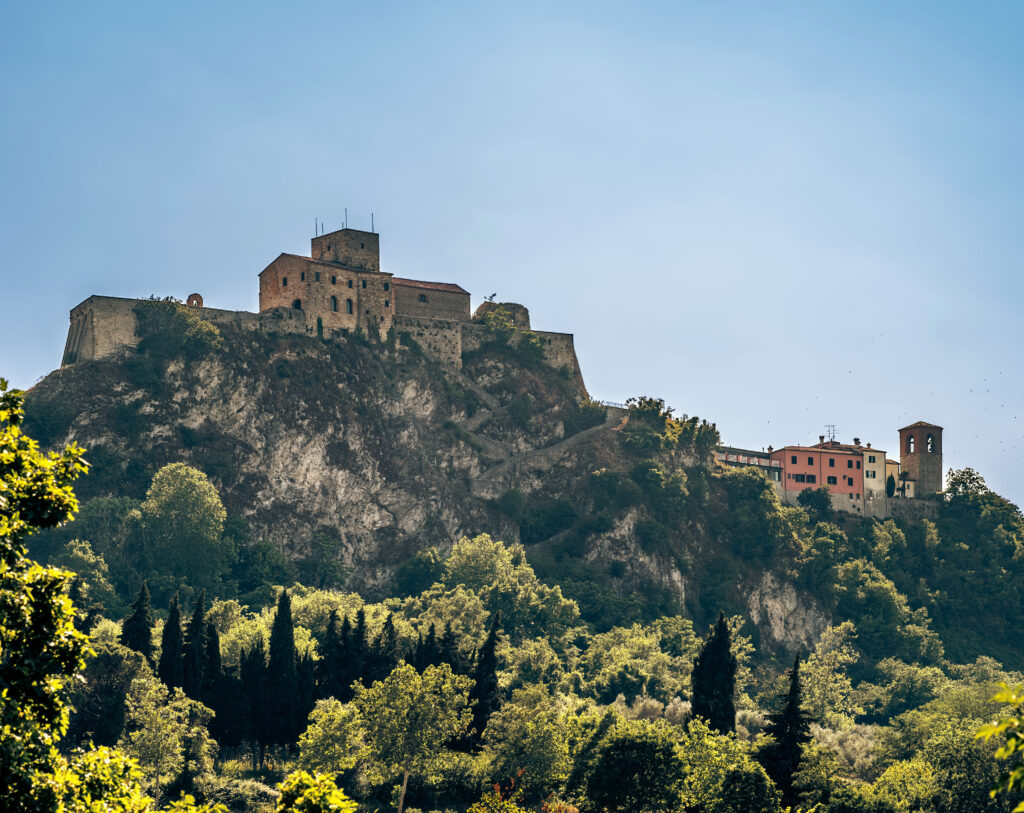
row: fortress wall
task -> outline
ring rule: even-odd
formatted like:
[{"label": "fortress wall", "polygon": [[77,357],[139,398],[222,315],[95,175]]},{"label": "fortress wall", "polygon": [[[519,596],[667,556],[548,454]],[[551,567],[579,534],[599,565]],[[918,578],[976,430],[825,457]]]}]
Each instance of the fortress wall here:
[{"label": "fortress wall", "polygon": [[137,345],[135,307],[138,300],[112,297],[91,296],[71,310],[69,331],[62,366],[81,361],[100,359]]},{"label": "fortress wall", "polygon": [[889,514],[894,518],[912,522],[916,522],[925,519],[935,520],[938,516],[938,503],[929,499],[894,499],[889,501]]},{"label": "fortress wall", "polygon": [[431,356],[460,369],[462,365],[462,324],[451,320],[409,316],[395,316],[393,322],[395,329],[398,333],[405,332]]},{"label": "fortress wall", "polygon": [[[587,393],[574,347],[573,335],[569,334],[540,331],[531,331],[540,339],[543,349],[545,362],[550,366],[555,368],[568,367],[581,390]],[[461,340],[463,353],[476,350],[491,339],[492,334],[485,326],[471,323],[461,324],[462,331]],[[510,343],[514,345],[523,339],[524,331],[518,331],[510,338]]]}]

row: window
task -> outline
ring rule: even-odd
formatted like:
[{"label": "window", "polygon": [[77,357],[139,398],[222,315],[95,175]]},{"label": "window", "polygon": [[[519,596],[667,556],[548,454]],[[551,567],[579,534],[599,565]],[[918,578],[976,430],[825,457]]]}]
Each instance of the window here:
[{"label": "window", "polygon": [[319,283],[320,279],[321,276],[319,271],[315,272],[315,281]]},{"label": "window", "polygon": [[830,485],[837,485],[837,477],[835,476],[828,476],[827,479],[827,484]]},{"label": "window", "polygon": [[812,474],[808,474],[806,477],[806,482],[811,483],[816,483],[816,475]]},{"label": "window", "polygon": [[865,477],[868,479],[877,479],[877,472],[873,470],[865,470]]},{"label": "window", "polygon": [[806,480],[806,475],[802,474],[795,474],[793,479],[797,482],[805,482]]},{"label": "window", "polygon": [[861,468],[861,462],[862,461],[858,460],[856,462],[856,469],[860,470]]},{"label": "window", "polygon": [[852,460],[848,460],[847,463],[847,467],[849,468],[853,468],[853,462]]},{"label": "window", "polygon": [[367,282],[364,278],[364,280],[362,280],[362,288],[365,289],[367,288]]},{"label": "window", "polygon": [[336,276],[332,275],[330,279],[331,279],[331,284],[334,285],[336,284]]},{"label": "window", "polygon": [[305,276],[306,278],[305,272],[301,272],[300,277],[300,281],[305,281]]},{"label": "window", "polygon": [[351,279],[347,281],[347,287],[351,289],[352,287],[353,289],[353,279],[352,281]]},{"label": "window", "polygon": [[808,465],[813,467],[814,463],[814,459],[812,456],[808,456],[807,461],[808,459]]},{"label": "window", "polygon": [[418,299],[418,301],[423,303],[427,302],[427,298],[426,294],[419,294]]},{"label": "window", "polygon": [[797,456],[793,455],[792,457],[791,455],[791,464],[797,464]]},{"label": "window", "polygon": [[354,307],[352,299],[346,299],[346,314],[354,314]]},{"label": "window", "polygon": [[831,467],[835,467],[835,459],[833,458],[829,458],[829,466]]},{"label": "window", "polygon": [[915,440],[913,435],[909,435],[907,439],[906,444],[906,449],[907,453],[913,454],[915,451]]},{"label": "window", "polygon": [[854,495],[853,493],[849,493],[848,497],[849,497],[850,500],[854,499]]},{"label": "window", "polygon": [[288,283],[288,278],[283,276],[282,281],[282,287],[287,287]]},{"label": "window", "polygon": [[385,282],[383,286],[385,292],[390,290],[390,284],[386,282]]},{"label": "window", "polygon": [[875,463],[876,461],[876,457],[872,455],[868,456],[868,462],[871,463]]},{"label": "window", "polygon": [[929,434],[926,437],[926,451],[929,453],[935,453],[935,446],[934,439],[933,435]]},{"label": "window", "polygon": [[330,298],[331,310],[333,312],[338,312],[338,302],[337,297],[333,296]]},{"label": "window", "polygon": [[384,306],[385,308],[389,308],[390,302],[389,300],[385,300],[384,302]]},{"label": "window", "polygon": [[363,249],[364,247],[364,243],[360,243],[360,248]]},{"label": "window", "polygon": [[296,310],[300,310],[302,309],[301,300],[299,299],[295,299],[292,304],[292,308]]}]

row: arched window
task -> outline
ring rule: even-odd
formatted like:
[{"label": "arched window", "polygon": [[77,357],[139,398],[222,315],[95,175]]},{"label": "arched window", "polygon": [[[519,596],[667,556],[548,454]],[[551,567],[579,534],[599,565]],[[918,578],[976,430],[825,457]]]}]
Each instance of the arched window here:
[{"label": "arched window", "polygon": [[935,453],[935,446],[934,439],[933,435],[929,434],[926,437],[926,451],[929,453]]},{"label": "arched window", "polygon": [[338,301],[336,296],[332,296],[330,300],[331,304],[331,308],[332,312],[337,312],[338,308]]},{"label": "arched window", "polygon": [[292,308],[296,310],[301,310],[302,308],[301,300],[299,299],[295,299],[292,304]]},{"label": "arched window", "polygon": [[354,314],[354,302],[350,299],[346,299],[346,314]]},{"label": "arched window", "polygon": [[915,452],[915,439],[913,435],[907,437],[906,448],[907,453],[912,454]]}]

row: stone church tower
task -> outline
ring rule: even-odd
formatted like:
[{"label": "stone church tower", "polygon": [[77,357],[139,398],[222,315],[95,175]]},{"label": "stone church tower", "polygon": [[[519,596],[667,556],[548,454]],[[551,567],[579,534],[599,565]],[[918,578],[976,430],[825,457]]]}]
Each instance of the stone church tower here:
[{"label": "stone church tower", "polygon": [[914,496],[920,498],[943,491],[942,441],[942,427],[921,421],[900,429],[901,469],[914,484]]}]

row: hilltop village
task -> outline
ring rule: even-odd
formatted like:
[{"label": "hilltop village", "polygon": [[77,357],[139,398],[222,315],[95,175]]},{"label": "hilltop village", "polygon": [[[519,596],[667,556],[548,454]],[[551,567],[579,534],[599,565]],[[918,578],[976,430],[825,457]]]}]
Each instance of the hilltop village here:
[{"label": "hilltop village", "polygon": [[942,427],[919,420],[899,430],[900,460],[888,458],[886,452],[856,438],[849,445],[819,435],[819,443],[812,445],[791,445],[776,449],[771,446],[759,451],[726,446],[718,447],[716,458],[725,466],[752,466],[762,470],[775,486],[781,500],[788,505],[797,505],[799,495],[809,489],[828,488],[834,509],[847,513],[882,519],[892,515],[915,516],[931,513],[926,498],[943,492],[942,443]]},{"label": "hilltop village", "polygon": [[[426,353],[441,362],[461,369],[463,353],[479,347],[486,339],[485,316],[499,304],[487,301],[471,313],[470,293],[456,283],[406,279],[381,270],[379,233],[346,228],[312,238],[310,257],[282,253],[259,273],[259,313],[206,308],[197,292],[188,297],[187,306],[201,308],[203,317],[211,322],[269,334],[300,334],[337,342],[357,333],[378,342],[392,333],[413,339]],[[942,427],[921,421],[899,429],[899,461],[855,437],[850,445],[819,435],[819,443],[753,450],[721,445],[715,454],[722,466],[754,466],[765,473],[786,505],[797,505],[799,495],[808,489],[827,488],[837,511],[874,518],[927,515],[932,505],[926,498],[942,492]],[[69,330],[62,366],[112,356],[138,344],[136,299],[92,296],[71,310]],[[501,303],[512,318],[516,340],[527,334],[539,340],[546,361],[555,368],[568,367],[584,392],[583,381],[571,334],[531,331],[529,311],[520,304]]]}]

